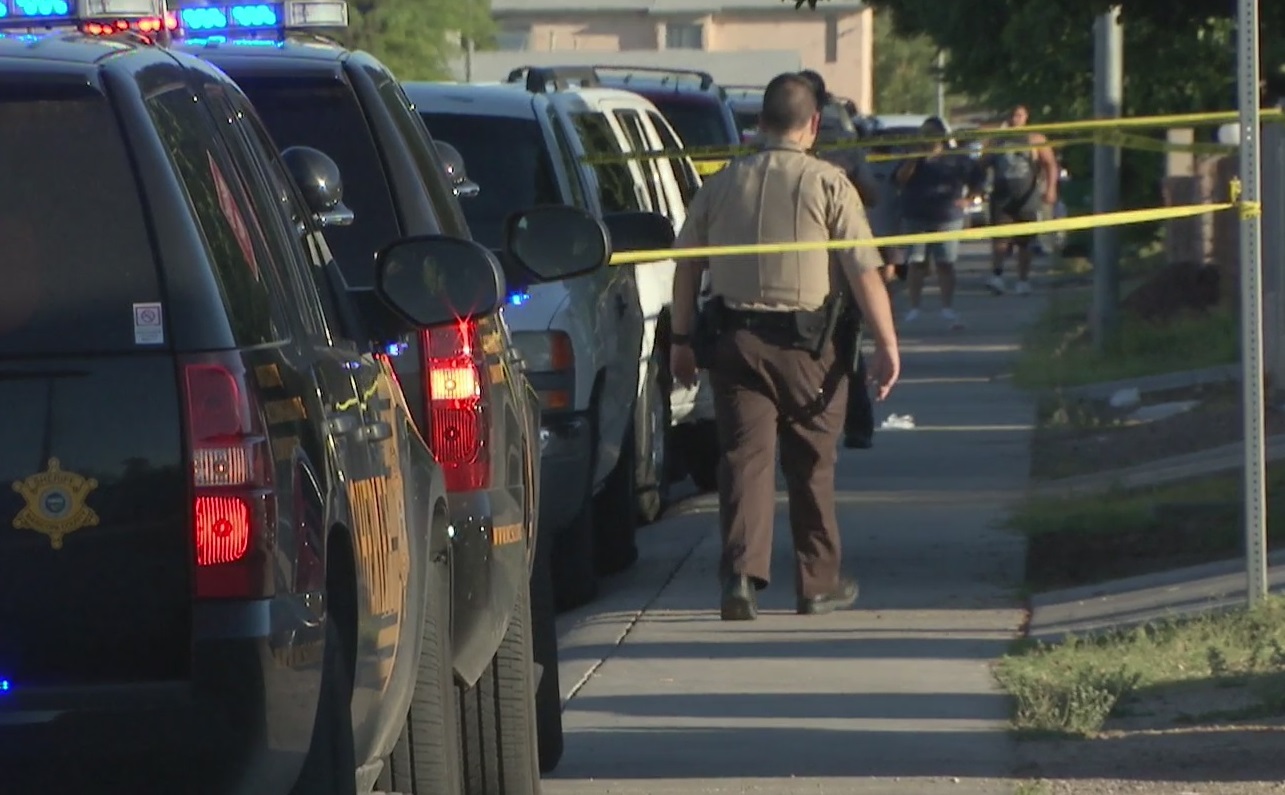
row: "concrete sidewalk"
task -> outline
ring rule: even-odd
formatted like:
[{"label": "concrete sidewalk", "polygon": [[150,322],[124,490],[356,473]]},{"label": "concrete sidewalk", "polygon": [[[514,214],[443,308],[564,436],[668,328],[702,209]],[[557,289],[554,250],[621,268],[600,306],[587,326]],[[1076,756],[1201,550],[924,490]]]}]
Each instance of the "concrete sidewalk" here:
[{"label": "concrete sidewalk", "polygon": [[[562,617],[560,674],[566,691],[566,756],[543,790],[550,795],[577,793],[882,793],[1011,793],[1015,751],[1007,733],[1010,704],[995,688],[987,665],[1017,636],[1023,616],[1016,590],[1021,577],[1023,543],[996,526],[1026,485],[1033,404],[1004,378],[1015,354],[1021,325],[1034,318],[1044,303],[1038,298],[992,297],[970,288],[957,303],[970,328],[948,334],[936,318],[936,295],[929,294],[919,328],[903,329],[904,382],[877,415],[912,414],[919,428],[879,432],[873,451],[843,451],[838,475],[839,503],[848,567],[861,579],[862,597],[856,609],[819,618],[793,615],[792,567],[784,500],[778,498],[775,579],[760,601],[764,614],[753,624],[718,621],[716,502],[711,495],[690,500],[664,521],[639,533],[643,559],[591,607]],[[965,288],[980,285],[982,271],[965,275]]]}]

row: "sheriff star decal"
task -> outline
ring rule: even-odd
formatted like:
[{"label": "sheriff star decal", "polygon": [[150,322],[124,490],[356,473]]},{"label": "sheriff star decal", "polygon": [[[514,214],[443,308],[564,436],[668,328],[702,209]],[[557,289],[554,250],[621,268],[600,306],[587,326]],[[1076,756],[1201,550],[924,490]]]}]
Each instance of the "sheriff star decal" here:
[{"label": "sheriff star decal", "polygon": [[13,483],[12,488],[24,497],[26,504],[13,521],[13,528],[35,531],[47,536],[53,549],[61,549],[66,535],[86,527],[97,525],[99,521],[97,514],[85,504],[86,497],[98,486],[97,480],[85,478],[75,473],[62,470],[58,458],[51,458],[45,471]]}]

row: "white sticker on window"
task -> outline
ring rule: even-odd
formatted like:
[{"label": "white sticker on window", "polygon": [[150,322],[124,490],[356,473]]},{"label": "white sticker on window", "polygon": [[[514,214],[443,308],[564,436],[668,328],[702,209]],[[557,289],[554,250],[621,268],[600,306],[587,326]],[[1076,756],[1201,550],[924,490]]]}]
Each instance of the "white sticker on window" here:
[{"label": "white sticker on window", "polygon": [[133,303],[134,327],[134,337],[136,345],[155,345],[164,343],[163,319],[162,306],[160,302]]}]

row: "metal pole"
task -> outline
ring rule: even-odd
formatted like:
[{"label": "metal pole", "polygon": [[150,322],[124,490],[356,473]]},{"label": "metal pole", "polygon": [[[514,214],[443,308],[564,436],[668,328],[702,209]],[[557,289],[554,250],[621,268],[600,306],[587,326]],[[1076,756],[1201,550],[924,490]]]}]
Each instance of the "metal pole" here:
[{"label": "metal pole", "polygon": [[946,56],[944,50],[939,50],[936,61],[937,74],[936,85],[936,114],[940,119],[946,120],[946,86],[944,76],[944,71],[946,63]]},{"label": "metal pole", "polygon": [[[1120,6],[1115,6],[1095,20],[1094,39],[1094,109],[1096,118],[1119,118],[1122,114],[1123,76],[1123,29],[1120,23]],[[1093,230],[1094,287],[1093,306],[1093,342],[1100,352],[1114,333],[1118,324],[1119,280],[1119,235],[1116,227],[1100,227]],[[1093,210],[1095,214],[1118,211],[1120,202],[1120,177],[1121,149],[1115,146],[1095,145],[1094,150],[1093,187]]]},{"label": "metal pole", "polygon": [[[1265,600],[1267,593],[1265,491],[1264,404],[1263,380],[1262,231],[1258,213],[1243,213],[1240,222],[1240,254],[1243,385],[1245,472],[1244,476],[1245,538],[1248,600],[1251,608]],[[1241,198],[1252,207],[1257,205],[1261,196],[1260,147],[1259,0],[1239,0],[1238,21],[1238,101],[1240,117],[1240,153],[1239,174],[1242,185]]]},{"label": "metal pole", "polygon": [[473,56],[475,49],[474,41],[471,36],[466,39],[464,56],[465,82],[470,84],[473,80]]}]

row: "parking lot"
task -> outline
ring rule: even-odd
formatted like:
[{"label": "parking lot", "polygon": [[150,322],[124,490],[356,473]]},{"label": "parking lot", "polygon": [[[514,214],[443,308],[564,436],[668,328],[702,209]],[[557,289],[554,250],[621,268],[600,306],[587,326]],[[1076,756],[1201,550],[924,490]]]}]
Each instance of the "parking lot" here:
[{"label": "parking lot", "polygon": [[[903,329],[904,379],[890,402],[877,409],[877,421],[891,413],[914,416],[917,429],[878,432],[873,451],[842,451],[838,479],[846,558],[863,587],[856,609],[814,619],[793,615],[784,491],[778,499],[775,581],[762,600],[764,615],[752,625],[723,624],[716,614],[716,499],[708,494],[679,501],[662,521],[639,532],[640,560],[632,570],[606,583],[597,603],[560,617],[559,632],[567,752],[560,767],[545,784],[545,793],[898,793],[1011,791],[1012,747],[1006,731],[1009,706],[993,689],[987,661],[1002,654],[1022,621],[1015,588],[1021,573],[1021,543],[996,525],[1026,480],[1032,405],[1003,376],[1017,346],[1021,326],[1039,311],[1041,298],[992,298],[976,288],[963,290],[959,308],[971,324],[964,334],[950,334],[932,325]],[[971,248],[964,284],[979,285],[984,274],[978,247]]]}]

